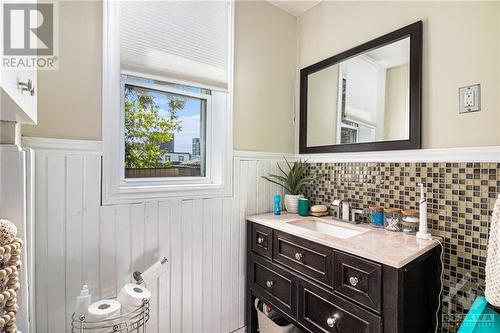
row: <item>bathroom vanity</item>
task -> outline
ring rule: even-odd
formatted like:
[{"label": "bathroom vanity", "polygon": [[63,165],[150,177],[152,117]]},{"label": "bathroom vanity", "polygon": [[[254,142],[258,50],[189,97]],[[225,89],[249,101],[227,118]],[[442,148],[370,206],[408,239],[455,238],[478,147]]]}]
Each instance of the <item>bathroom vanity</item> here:
[{"label": "bathroom vanity", "polygon": [[257,332],[257,317],[253,305],[256,297],[268,304],[296,326],[307,332],[362,333],[394,332],[415,333],[434,332],[436,323],[436,311],[439,305],[440,277],[441,264],[439,259],[441,249],[437,240],[420,240],[414,236],[373,228],[367,225],[355,225],[329,218],[301,217],[292,213],[279,216],[264,214],[247,217],[247,331],[251,333]]}]

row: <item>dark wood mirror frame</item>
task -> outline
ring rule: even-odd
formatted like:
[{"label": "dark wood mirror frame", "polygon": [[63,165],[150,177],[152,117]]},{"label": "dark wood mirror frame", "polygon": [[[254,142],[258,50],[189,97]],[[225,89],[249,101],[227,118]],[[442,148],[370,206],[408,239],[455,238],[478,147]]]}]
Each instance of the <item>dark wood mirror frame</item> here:
[{"label": "dark wood mirror frame", "polygon": [[[393,150],[416,149],[421,149],[421,101],[422,79],[422,20],[382,36],[309,66],[300,70],[300,125],[299,150],[300,154],[321,153],[374,151]],[[410,36],[410,61],[409,86],[410,94],[409,117],[409,140],[403,140],[385,141],[361,143],[329,145],[315,146],[307,146],[307,99],[308,75],[355,56],[400,40]]]}]

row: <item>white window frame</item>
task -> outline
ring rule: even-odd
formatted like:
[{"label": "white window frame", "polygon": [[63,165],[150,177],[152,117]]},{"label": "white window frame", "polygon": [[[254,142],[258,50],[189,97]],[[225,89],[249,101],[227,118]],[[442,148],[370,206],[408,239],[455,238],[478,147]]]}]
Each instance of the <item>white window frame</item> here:
[{"label": "white window frame", "polygon": [[[233,149],[232,118],[233,36],[233,23],[229,35],[229,87],[228,91],[222,91],[216,88],[188,82],[180,82],[172,79],[161,77],[150,77],[136,73],[127,73],[120,70],[119,28],[118,1],[106,0],[103,4],[103,23],[102,128],[103,145],[102,178],[102,201],[104,205],[109,204],[130,203],[179,197],[185,198],[222,196],[231,195],[232,189],[232,155]],[[136,178],[125,178],[124,165],[124,88],[125,84],[168,92],[189,97],[201,98],[207,100],[206,117],[206,155],[205,176],[200,177]],[[210,90],[210,95],[189,92],[164,85],[133,80],[122,79],[122,74],[130,74],[143,78],[166,82],[193,86]],[[233,22],[234,2],[231,5],[229,22]]]}]

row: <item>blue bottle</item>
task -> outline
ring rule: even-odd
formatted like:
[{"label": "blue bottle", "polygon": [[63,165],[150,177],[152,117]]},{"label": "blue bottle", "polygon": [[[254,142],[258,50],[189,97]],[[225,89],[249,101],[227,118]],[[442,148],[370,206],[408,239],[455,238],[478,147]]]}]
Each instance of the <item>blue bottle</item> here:
[{"label": "blue bottle", "polygon": [[278,194],[274,196],[274,215],[281,215],[281,195],[278,195]]}]

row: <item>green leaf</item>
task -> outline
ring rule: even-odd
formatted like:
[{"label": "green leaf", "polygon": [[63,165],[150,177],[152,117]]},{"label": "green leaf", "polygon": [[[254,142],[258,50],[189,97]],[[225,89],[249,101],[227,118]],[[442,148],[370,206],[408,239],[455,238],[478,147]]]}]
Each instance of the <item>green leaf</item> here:
[{"label": "green leaf", "polygon": [[167,95],[169,108],[167,116],[162,117],[158,104],[154,96],[149,93],[148,90],[138,87],[126,87],[125,94],[125,168],[150,168],[167,167],[171,166],[171,162],[162,162],[162,158],[165,152],[161,149],[160,144],[173,140],[173,133],[178,132],[182,129],[181,122],[178,118],[177,111],[183,109],[186,101],[185,98],[171,95]]},{"label": "green leaf", "polygon": [[267,176],[263,176],[263,178],[273,183],[281,186],[288,192],[295,195],[300,193],[304,188],[304,187],[312,184],[319,178],[315,175],[305,175],[307,168],[307,161],[298,160],[292,163],[285,158],[284,159],[286,164],[288,168],[288,173],[277,162],[278,169],[284,175],[278,175],[270,174]]},{"label": "green leaf", "polygon": [[273,183],[282,187],[287,191],[290,192],[290,189],[287,188],[285,184],[278,181],[275,181],[265,176],[262,176],[262,178],[263,178],[269,181],[269,182]]}]

